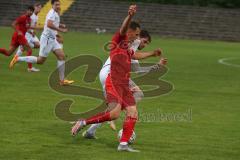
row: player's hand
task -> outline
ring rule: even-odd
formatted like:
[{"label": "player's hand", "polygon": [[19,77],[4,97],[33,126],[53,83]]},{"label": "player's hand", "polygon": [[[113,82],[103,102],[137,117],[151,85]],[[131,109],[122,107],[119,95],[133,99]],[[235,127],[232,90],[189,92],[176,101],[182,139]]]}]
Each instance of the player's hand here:
[{"label": "player's hand", "polygon": [[161,56],[162,52],[162,50],[160,48],[153,51],[153,56]]},{"label": "player's hand", "polygon": [[136,5],[132,5],[129,7],[128,14],[130,16],[134,16],[136,12],[137,8],[137,6]]},{"label": "player's hand", "polygon": [[138,92],[142,90],[137,86],[133,86],[135,87],[130,88],[131,92]]},{"label": "player's hand", "polygon": [[64,33],[68,32],[68,29],[66,28],[59,28],[59,31]]},{"label": "player's hand", "polygon": [[60,27],[62,28],[66,28],[66,25],[65,24],[61,24]]},{"label": "player's hand", "polygon": [[159,62],[160,65],[166,65],[168,61],[168,59],[166,58],[161,58]]}]

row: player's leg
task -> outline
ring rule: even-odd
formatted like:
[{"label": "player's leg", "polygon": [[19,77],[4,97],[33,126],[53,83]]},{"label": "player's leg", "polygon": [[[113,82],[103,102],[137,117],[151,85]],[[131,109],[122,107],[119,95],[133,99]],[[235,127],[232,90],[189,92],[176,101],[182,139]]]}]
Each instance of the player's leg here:
[{"label": "player's leg", "polygon": [[[130,80],[129,84],[130,88],[133,93],[134,98],[136,102],[140,102],[144,96],[144,95],[140,88],[131,80]],[[99,124],[92,124],[84,134],[83,134],[85,138],[90,138],[95,137],[96,131],[101,125],[101,123],[97,123]],[[100,74],[100,80],[102,84],[104,91],[105,89],[105,81],[103,77],[103,75],[105,75],[101,69]],[[109,124],[110,124],[110,128],[114,130],[116,130],[116,126],[114,122],[115,121],[110,121]],[[106,75],[105,78],[106,80]]]},{"label": "player's leg", "polygon": [[[134,98],[136,102],[137,102],[141,101],[144,96],[144,95],[140,88],[130,79],[129,84],[129,86],[131,90],[133,93]],[[101,123],[97,123],[99,124],[93,124],[89,127],[87,131],[83,133],[83,135],[85,138],[89,138],[91,139],[95,137],[96,130],[101,126]],[[104,70],[104,68],[100,71],[99,78],[102,85],[104,91],[104,95],[106,94],[105,91],[105,84],[106,78],[109,72],[107,67],[106,66]],[[114,130],[116,130],[116,127],[114,121],[110,121],[112,122],[108,122],[110,123],[110,127]]]},{"label": "player's leg", "polygon": [[[126,115],[123,124],[123,131],[122,136],[120,140],[120,143],[118,147],[118,151],[125,151],[134,152],[138,152],[138,151],[131,148],[128,144],[130,137],[131,137],[134,130],[135,125],[137,121],[138,115],[137,109],[136,102],[133,96],[133,94],[129,87],[129,83],[128,85],[124,85],[120,86],[122,90],[122,98],[123,108],[126,112],[125,113]],[[115,85],[115,88],[119,87],[117,86],[119,85]],[[119,91],[121,91],[120,88]]]},{"label": "player's leg", "polygon": [[[32,48],[39,48],[40,47],[40,43],[38,38],[34,35],[31,34],[27,32],[28,34],[27,33],[26,37],[28,41],[29,46]],[[29,70],[27,71],[32,72],[39,72],[40,70],[40,69],[33,67],[27,69]],[[43,63],[46,61],[41,59],[43,58],[39,58],[38,62],[39,60],[39,64],[41,60],[41,63]],[[27,56],[29,56],[28,54]]]},{"label": "player's leg", "polygon": [[137,122],[138,114],[136,105],[132,106],[129,106],[125,108],[126,112],[126,117],[123,124],[123,131],[122,136],[120,140],[120,143],[118,147],[118,151],[123,151],[136,152],[140,152],[137,150],[135,150],[130,147],[129,148],[128,142],[133,133],[136,122]]},{"label": "player's leg", "polygon": [[[25,49],[27,53],[27,57],[33,56],[32,55],[32,48],[28,42],[27,43],[23,45],[24,51]],[[30,62],[28,62],[28,71],[31,72],[37,72],[41,70],[32,67],[32,63]]]},{"label": "player's leg", "polygon": [[13,53],[14,53],[17,48],[18,47],[14,45],[10,45],[10,48],[8,50],[4,48],[0,48],[0,53],[1,53],[6,56],[11,56],[12,54]]},{"label": "player's leg", "polygon": [[18,56],[16,55],[11,62],[9,67],[12,68],[13,68],[16,63],[19,62],[25,62],[35,64],[35,63],[39,64],[43,64],[46,60],[48,55],[51,51],[53,47],[52,48],[53,44],[53,39],[52,41],[47,38],[42,36],[40,42],[41,45],[40,46],[39,56],[38,57],[34,56]]},{"label": "player's leg", "polygon": [[24,48],[21,46],[19,46],[16,53],[17,56],[21,56],[24,51]]},{"label": "player's leg", "polygon": [[[100,70],[99,77],[103,90],[104,97],[106,97],[106,90],[105,85],[106,87],[105,83],[109,73],[110,67],[111,66],[107,67],[109,66],[106,66],[104,67]],[[93,124],[84,132],[83,133],[83,137],[90,139],[94,139],[96,138],[95,133],[96,135],[96,130],[103,124],[99,123],[96,123],[98,124]],[[113,125],[112,123],[111,125]]]},{"label": "player's leg", "polygon": [[123,133],[122,137],[120,141],[121,143],[119,144],[126,144],[129,140],[133,132],[135,125],[136,122],[138,117],[137,107],[135,106],[129,106],[125,108],[126,112],[126,117],[124,121],[123,128]]},{"label": "player's leg", "polygon": [[130,89],[133,94],[133,96],[135,100],[136,103],[137,101],[137,103],[141,101],[143,99],[144,95],[142,91],[134,82],[134,80],[133,82],[130,78],[129,85]]},{"label": "player's leg", "polygon": [[0,53],[4,54],[6,56],[10,56],[14,51],[15,53],[15,51],[19,45],[20,44],[19,41],[18,37],[21,37],[16,33],[18,32],[14,32],[14,34],[12,36],[10,47],[9,49],[1,48],[0,49]]},{"label": "player's leg", "polygon": [[39,56],[40,57],[32,56],[15,56],[11,62],[9,66],[11,68],[13,68],[16,63],[19,62],[24,62],[34,64],[42,64],[46,61],[47,57]]},{"label": "player's leg", "polygon": [[[32,53],[32,51],[31,47],[30,47],[28,42],[26,38],[24,37],[26,36],[21,35],[23,36],[17,36],[16,40],[15,38],[15,34],[12,39],[12,44],[16,42],[15,41],[20,45],[22,46],[25,51],[26,49],[27,55],[27,56],[31,57]],[[9,67],[12,68],[13,68],[13,67],[18,61],[18,55],[15,55],[11,62],[10,63]],[[32,67],[32,63],[30,62],[28,62],[28,69],[31,69]]]},{"label": "player's leg", "polygon": [[95,124],[91,124],[91,125],[87,130],[83,132],[82,136],[87,139],[97,139],[96,135],[96,131],[102,124],[103,123],[99,123]]},{"label": "player's leg", "polygon": [[[82,133],[84,134],[82,134],[84,138],[91,139],[96,139],[96,131],[100,126],[101,128],[102,123],[95,123],[97,124],[93,124],[84,132]],[[115,108],[114,104],[116,103],[110,103],[108,106],[108,107],[106,111],[107,112],[113,110]],[[109,121],[110,125],[114,125],[112,127],[113,130],[115,126],[115,125],[114,121]],[[111,124],[112,123],[114,124]],[[116,131],[116,128],[115,129]]]},{"label": "player's leg", "polygon": [[63,50],[62,49],[60,44],[56,41],[55,40],[55,44],[53,52],[56,55],[57,59],[57,66],[59,73],[60,85],[68,85],[74,82],[75,81],[70,80],[66,80],[65,77],[65,55]]},{"label": "player's leg", "polygon": [[71,131],[73,136],[74,136],[83,128],[87,125],[101,123],[108,121],[111,121],[116,119],[119,118],[121,111],[121,104],[117,103],[110,103],[109,106],[113,106],[114,108],[113,110],[105,112],[100,113],[96,115],[84,120],[80,120],[73,126]]},{"label": "player's leg", "polygon": [[[31,34],[27,32],[25,35],[25,37],[30,47],[33,48],[32,37],[32,35]],[[24,51],[24,48],[21,44],[21,47],[20,45],[16,53],[17,56],[21,56]]]}]

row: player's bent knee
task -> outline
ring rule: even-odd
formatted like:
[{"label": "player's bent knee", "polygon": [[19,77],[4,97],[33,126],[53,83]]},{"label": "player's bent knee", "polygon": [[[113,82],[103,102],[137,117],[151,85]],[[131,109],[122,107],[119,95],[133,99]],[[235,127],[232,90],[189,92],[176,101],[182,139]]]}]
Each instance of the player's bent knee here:
[{"label": "player's bent knee", "polygon": [[110,112],[111,118],[113,120],[115,120],[119,118],[120,116],[120,112]]},{"label": "player's bent knee", "polygon": [[132,107],[127,107],[126,110],[126,115],[133,118],[138,118],[138,112],[136,106],[130,106]]},{"label": "player's bent knee", "polygon": [[57,59],[63,61],[61,60],[65,60],[65,56],[63,50],[61,49],[56,49],[54,52],[55,56],[56,54]]},{"label": "player's bent knee", "polygon": [[37,62],[37,64],[44,64],[44,63],[46,60],[46,58],[40,57],[38,57]]},{"label": "player's bent knee", "polygon": [[[110,115],[112,120],[118,119],[120,117],[121,109],[121,105],[120,104],[112,103],[112,104],[114,107],[115,108],[110,111]],[[109,104],[110,106],[112,105],[110,104]]]}]

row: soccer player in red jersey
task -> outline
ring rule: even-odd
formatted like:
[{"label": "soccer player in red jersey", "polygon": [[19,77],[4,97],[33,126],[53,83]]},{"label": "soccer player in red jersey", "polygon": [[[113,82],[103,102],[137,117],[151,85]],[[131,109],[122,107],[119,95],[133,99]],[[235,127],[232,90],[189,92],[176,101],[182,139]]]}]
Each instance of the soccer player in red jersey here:
[{"label": "soccer player in red jersey", "polygon": [[[132,18],[136,12],[136,5],[131,5],[128,11],[128,15],[125,19],[119,31],[113,36],[112,41],[113,46],[110,51],[111,67],[110,73],[107,78],[105,83],[106,91],[107,102],[109,107],[107,111],[86,119],[83,119],[76,122],[71,131],[74,137],[81,129],[87,125],[92,124],[118,119],[122,110],[126,110],[126,117],[123,124],[123,134],[118,147],[118,151],[139,152],[138,150],[135,150],[128,146],[128,142],[134,130],[135,124],[137,120],[138,116],[137,107],[132,93],[129,87],[129,82],[131,66],[131,59],[141,59],[146,58],[143,56],[151,56],[146,54],[136,53],[134,54],[133,50],[130,49],[130,45],[133,41],[139,37],[140,31],[140,25],[135,22],[131,22]],[[157,54],[160,55],[161,54],[160,50]],[[148,54],[156,54],[156,52],[151,53]]]},{"label": "soccer player in red jersey", "polygon": [[[4,48],[0,48],[0,53],[4,54],[6,56],[11,56],[20,45],[21,45],[26,49],[27,53],[27,55],[31,55],[32,53],[31,47],[29,45],[25,37],[26,32],[27,32],[29,28],[30,30],[30,26],[31,20],[30,18],[34,11],[34,7],[33,6],[29,6],[25,14],[17,18],[12,24],[12,25],[15,30],[12,36],[12,38],[11,42],[10,47],[8,50]],[[30,63],[29,65],[31,65]]]}]

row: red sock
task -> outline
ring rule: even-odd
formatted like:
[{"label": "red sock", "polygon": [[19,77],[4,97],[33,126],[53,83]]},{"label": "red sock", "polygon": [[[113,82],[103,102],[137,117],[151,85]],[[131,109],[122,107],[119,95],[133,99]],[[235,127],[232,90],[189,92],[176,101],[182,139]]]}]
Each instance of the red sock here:
[{"label": "red sock", "polygon": [[32,63],[28,63],[28,68],[31,69],[32,67]]},{"label": "red sock", "polygon": [[2,48],[0,48],[0,53],[4,54],[5,56],[9,56],[6,49]]},{"label": "red sock", "polygon": [[[32,54],[32,50],[28,50],[27,52],[27,56],[31,56]],[[32,63],[28,63],[28,68],[31,69],[32,67]]]},{"label": "red sock", "polygon": [[135,125],[137,120],[137,118],[132,118],[130,116],[126,117],[126,118],[123,125],[123,131],[122,136],[120,142],[128,142],[130,138],[131,137],[134,130]]},{"label": "red sock", "polygon": [[104,112],[100,113],[96,115],[85,120],[87,125],[90,124],[101,123],[107,121],[111,121],[112,120],[110,116],[110,112]]}]

